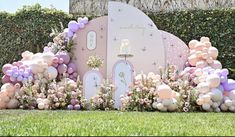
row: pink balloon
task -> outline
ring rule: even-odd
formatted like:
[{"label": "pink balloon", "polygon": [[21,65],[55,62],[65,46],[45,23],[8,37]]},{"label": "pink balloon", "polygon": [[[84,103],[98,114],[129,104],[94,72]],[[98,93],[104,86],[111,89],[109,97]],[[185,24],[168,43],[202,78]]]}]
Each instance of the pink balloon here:
[{"label": "pink balloon", "polygon": [[61,74],[65,73],[67,70],[67,65],[63,64],[60,64],[57,69],[58,69],[58,73]]},{"label": "pink balloon", "polygon": [[6,74],[8,73],[6,73],[8,69],[9,71],[13,66],[10,64],[5,64],[2,68],[3,73]]},{"label": "pink balloon", "polygon": [[53,58],[53,63],[58,63],[59,61],[60,60],[56,57]]},{"label": "pink balloon", "polygon": [[10,80],[13,82],[17,81],[16,80],[16,78],[14,77],[10,77]]},{"label": "pink balloon", "polygon": [[2,78],[2,82],[3,84],[11,82],[10,77],[6,75],[5,74]]}]

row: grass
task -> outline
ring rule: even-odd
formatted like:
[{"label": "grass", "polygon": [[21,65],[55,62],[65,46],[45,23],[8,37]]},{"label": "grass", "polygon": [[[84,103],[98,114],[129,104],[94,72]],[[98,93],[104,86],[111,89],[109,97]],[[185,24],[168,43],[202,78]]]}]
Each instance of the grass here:
[{"label": "grass", "polygon": [[112,111],[108,112],[94,111],[46,111],[30,110],[32,111],[16,110],[2,110],[0,113],[0,135],[9,135],[13,136],[18,135],[32,135],[30,136],[39,135],[84,135],[82,136],[94,135],[100,136],[111,135],[166,135],[164,136],[171,135],[171,136],[176,135],[180,136],[187,135],[193,136],[194,135],[231,135],[235,136],[235,114],[231,113],[169,113],[147,112],[124,112]]}]

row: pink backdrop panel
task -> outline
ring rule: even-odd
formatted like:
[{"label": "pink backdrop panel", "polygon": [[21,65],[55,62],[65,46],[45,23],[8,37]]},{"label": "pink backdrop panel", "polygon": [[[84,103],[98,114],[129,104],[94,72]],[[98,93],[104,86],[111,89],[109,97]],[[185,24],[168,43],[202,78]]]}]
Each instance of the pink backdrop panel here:
[{"label": "pink backdrop panel", "polygon": [[165,47],[166,59],[166,63],[172,65],[176,65],[179,70],[183,70],[185,67],[185,63],[187,60],[187,59],[189,52],[188,46],[179,38],[176,36],[168,32],[160,30],[163,40],[163,41]]},{"label": "pink backdrop panel", "polygon": [[[104,77],[106,77],[107,61],[107,36],[108,18],[107,16],[104,16],[97,18],[90,21],[85,27],[85,28],[78,30],[75,34],[73,38],[74,43],[73,58],[74,63],[77,65],[78,69],[78,74],[80,75],[81,79],[87,71],[90,70],[86,63],[89,57],[90,56],[94,55],[98,55],[100,57],[104,60],[104,62],[102,66],[99,70]],[[88,47],[89,45],[87,41],[89,32],[94,32],[96,33],[96,37],[94,38],[95,42],[95,46],[96,45],[94,49],[89,49]]]}]

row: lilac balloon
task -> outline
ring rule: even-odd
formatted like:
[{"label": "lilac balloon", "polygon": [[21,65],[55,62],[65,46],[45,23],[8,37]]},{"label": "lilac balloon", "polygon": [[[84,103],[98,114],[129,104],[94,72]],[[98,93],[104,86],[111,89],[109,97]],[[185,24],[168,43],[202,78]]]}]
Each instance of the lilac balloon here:
[{"label": "lilac balloon", "polygon": [[13,66],[12,68],[13,72],[16,71],[18,71],[18,67],[17,66]]},{"label": "lilac balloon", "polygon": [[23,78],[22,83],[27,83],[28,79],[27,78]]},{"label": "lilac balloon", "polygon": [[25,78],[29,77],[30,73],[29,75],[29,72],[25,71],[23,74],[24,79]]},{"label": "lilac balloon", "polygon": [[71,62],[71,63],[68,64],[68,67],[73,69],[74,73],[75,72],[77,71],[77,67],[76,64],[75,64]]},{"label": "lilac balloon", "polygon": [[63,58],[60,58],[59,60],[59,64],[63,64],[64,61]]},{"label": "lilac balloon", "polygon": [[63,59],[63,63],[66,64],[68,64],[70,60],[70,58],[69,53],[68,53],[64,51],[60,51],[62,52],[58,52],[56,55],[57,58],[58,56],[59,60],[62,59]]},{"label": "lilac balloon", "polygon": [[232,79],[228,79],[228,81],[224,83],[222,83],[224,90],[227,91],[235,90],[235,81]]},{"label": "lilac balloon", "polygon": [[20,81],[20,83],[23,79],[23,77],[21,75],[17,77],[17,81]]},{"label": "lilac balloon", "polygon": [[18,71],[13,71],[13,72],[12,76],[16,78],[20,75],[19,74]]},{"label": "lilac balloon", "polygon": [[72,74],[74,71],[70,66],[68,69],[68,74]]},{"label": "lilac balloon", "polygon": [[10,77],[6,75],[5,74],[2,78],[2,82],[3,84],[11,82]]},{"label": "lilac balloon", "polygon": [[75,33],[70,30],[68,31],[66,36],[69,38],[72,38],[74,34]]},{"label": "lilac balloon", "polygon": [[79,24],[79,28],[84,28],[85,27],[84,23],[80,22],[79,22],[78,26]]},{"label": "lilac balloon", "polygon": [[71,99],[70,104],[72,105],[76,105],[78,102],[78,100],[76,99]]},{"label": "lilac balloon", "polygon": [[13,72],[12,70],[7,70],[6,73],[7,76],[12,76]]},{"label": "lilac balloon", "polygon": [[221,71],[221,75],[225,76],[226,74],[226,77],[229,73],[228,69],[222,69]]},{"label": "lilac balloon", "polygon": [[75,21],[70,21],[68,24],[68,29],[72,31],[72,32],[76,32],[77,31],[79,27],[77,22]]},{"label": "lilac balloon", "polygon": [[81,21],[83,24],[87,24],[88,23],[88,19],[89,18],[85,17],[81,19]]},{"label": "lilac balloon", "polygon": [[20,74],[18,75],[23,75],[24,74],[24,70],[23,69],[19,69],[18,73]]},{"label": "lilac balloon", "polygon": [[5,64],[2,68],[2,72],[5,74],[8,74],[6,73],[7,71],[8,70],[9,70],[13,67],[12,64]]},{"label": "lilac balloon", "polygon": [[221,76],[220,79],[221,83],[223,83],[227,82],[227,76]]},{"label": "lilac balloon", "polygon": [[61,74],[65,73],[67,70],[67,65],[63,64],[60,64],[57,69],[58,69],[58,73]]}]

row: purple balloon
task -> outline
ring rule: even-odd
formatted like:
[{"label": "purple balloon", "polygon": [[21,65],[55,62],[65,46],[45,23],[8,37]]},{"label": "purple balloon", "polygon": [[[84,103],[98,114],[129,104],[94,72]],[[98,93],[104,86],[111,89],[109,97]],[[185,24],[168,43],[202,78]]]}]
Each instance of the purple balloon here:
[{"label": "purple balloon", "polygon": [[74,72],[78,71],[77,70],[76,64],[71,62],[71,63],[68,64],[68,67],[73,69]]},{"label": "purple balloon", "polygon": [[84,28],[85,27],[84,23],[80,22],[79,22],[78,26],[79,24],[79,28]]},{"label": "purple balloon", "polygon": [[84,24],[87,24],[88,23],[88,19],[89,18],[86,17],[82,18],[81,22]]},{"label": "purple balloon", "polygon": [[68,31],[66,36],[69,38],[72,38],[74,34],[70,29],[69,31]]},{"label": "purple balloon", "polygon": [[18,73],[20,74],[18,75],[23,75],[24,74],[24,70],[23,69],[19,69]]},{"label": "purple balloon", "polygon": [[6,73],[7,76],[12,76],[13,72],[12,70],[7,70]]},{"label": "purple balloon", "polygon": [[228,81],[224,83],[222,83],[224,90],[227,91],[235,90],[235,81],[232,79],[228,79]]},{"label": "purple balloon", "polygon": [[60,64],[60,60],[63,59],[63,63],[66,64],[68,64],[70,60],[70,56],[69,53],[68,53],[64,51],[60,51],[62,52],[58,52],[56,55],[57,58],[59,58],[59,62]]},{"label": "purple balloon", "polygon": [[60,64],[57,69],[58,69],[58,73],[61,74],[65,73],[67,70],[67,65],[65,64]]},{"label": "purple balloon", "polygon": [[220,79],[221,83],[225,83],[227,80],[227,76],[221,76]]},{"label": "purple balloon", "polygon": [[21,75],[17,77],[17,81],[20,81],[20,83],[23,79],[23,77]]},{"label": "purple balloon", "polygon": [[68,70],[68,74],[71,74],[75,71],[73,69],[69,67]]},{"label": "purple balloon", "polygon": [[25,78],[29,77],[29,72],[25,71],[23,74],[23,75]]},{"label": "purple balloon", "polygon": [[12,69],[14,71],[18,71],[18,67],[17,66],[13,66]]},{"label": "purple balloon", "polygon": [[72,104],[70,105],[74,105],[73,106],[78,103],[78,100],[76,99],[71,99],[70,103]]},{"label": "purple balloon", "polygon": [[72,32],[76,32],[79,28],[79,26],[77,22],[75,21],[70,21],[68,24],[68,29],[72,31]]},{"label": "purple balloon", "polygon": [[13,72],[12,76],[16,78],[20,75],[19,74],[18,71],[13,71]]}]

